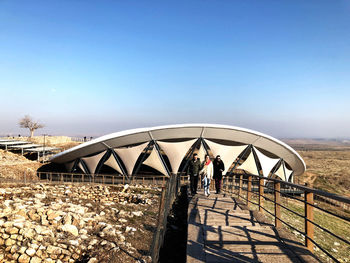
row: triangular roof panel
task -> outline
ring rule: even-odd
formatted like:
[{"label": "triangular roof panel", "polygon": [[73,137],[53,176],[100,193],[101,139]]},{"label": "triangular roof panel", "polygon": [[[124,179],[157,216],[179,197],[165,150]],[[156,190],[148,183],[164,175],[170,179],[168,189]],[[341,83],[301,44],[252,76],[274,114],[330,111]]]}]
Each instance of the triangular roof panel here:
[{"label": "triangular roof panel", "polygon": [[231,165],[241,153],[245,150],[248,145],[236,146],[231,146],[219,144],[209,140],[205,139],[206,144],[207,143],[211,150],[214,156],[214,159],[219,154],[221,158],[224,163],[225,167],[225,169],[223,172],[224,175],[227,172]]},{"label": "triangular roof panel", "polygon": [[98,154],[93,156],[87,157],[82,158],[82,159],[86,165],[89,170],[90,173],[93,174],[94,174],[97,166],[101,159],[104,155],[107,152],[105,151],[102,152]]},{"label": "triangular roof panel", "polygon": [[120,167],[113,154],[111,154],[107,161],[104,162],[104,165],[108,166],[117,171],[119,174],[123,174],[123,173]]},{"label": "triangular roof panel", "polygon": [[114,149],[115,153],[116,152],[123,162],[126,168],[128,175],[131,176],[135,165],[137,160],[142,152],[148,144],[148,142],[147,142],[140,145],[132,147],[118,148]]},{"label": "triangular roof panel", "polygon": [[160,146],[167,156],[169,160],[172,169],[172,173],[177,174],[177,173],[182,161],[189,149],[194,143],[197,139],[181,142],[165,142],[159,141],[157,142],[159,146]]},{"label": "triangular roof panel", "polygon": [[242,169],[254,175],[259,175],[259,173],[256,164],[255,159],[253,153],[253,151],[252,150],[248,157],[244,162],[244,163],[237,168],[238,169]]},{"label": "triangular roof panel", "polygon": [[144,164],[153,168],[163,174],[167,176],[168,174],[164,165],[161,160],[158,152],[154,146],[151,153],[148,157],[143,163]]},{"label": "triangular roof panel", "polygon": [[260,151],[253,146],[254,150],[256,153],[260,163],[262,169],[263,175],[264,177],[268,177],[273,167],[278,163],[280,159],[272,158],[269,157],[260,152]]}]

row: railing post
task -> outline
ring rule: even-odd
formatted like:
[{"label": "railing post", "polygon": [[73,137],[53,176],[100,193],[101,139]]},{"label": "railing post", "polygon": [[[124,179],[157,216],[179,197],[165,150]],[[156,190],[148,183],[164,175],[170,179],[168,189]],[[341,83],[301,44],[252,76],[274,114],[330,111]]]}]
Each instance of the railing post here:
[{"label": "railing post", "polygon": [[243,176],[241,173],[239,176],[239,188],[238,197],[241,197],[242,195],[243,181]]},{"label": "railing post", "polygon": [[259,212],[263,212],[265,210],[263,210],[264,194],[264,179],[260,178],[259,179]]},{"label": "railing post", "polygon": [[162,186],[162,190],[161,195],[159,207],[158,220],[158,225],[160,225],[162,218],[164,208],[165,194],[165,186]]},{"label": "railing post", "polygon": [[313,222],[314,216],[313,212],[314,196],[312,192],[305,192],[305,235],[306,233],[305,240],[305,245],[309,251],[313,252],[314,248],[314,246],[311,240],[313,240],[314,236],[314,226],[312,222]]},{"label": "railing post", "polygon": [[105,178],[104,174],[102,178],[103,180],[103,184],[105,184]]},{"label": "railing post", "polygon": [[123,174],[123,184],[125,184],[125,176]]},{"label": "railing post", "polygon": [[280,183],[276,181],[274,183],[274,189],[275,205],[274,203],[275,209],[275,227],[277,228],[281,227],[281,222],[280,218],[281,218],[280,199]]},{"label": "railing post", "polygon": [[247,206],[249,209],[250,205],[252,190],[252,175],[248,175],[248,179],[247,194]]}]

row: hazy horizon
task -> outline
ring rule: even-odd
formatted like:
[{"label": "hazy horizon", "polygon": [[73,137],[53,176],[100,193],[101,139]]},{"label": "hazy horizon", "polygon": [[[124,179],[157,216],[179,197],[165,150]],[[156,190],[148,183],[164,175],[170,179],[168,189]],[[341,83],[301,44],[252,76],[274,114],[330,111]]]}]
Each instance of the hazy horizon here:
[{"label": "hazy horizon", "polygon": [[207,123],[231,125],[251,129],[279,138],[350,138],[350,132],[350,13],[350,2],[345,0],[275,1],[178,1],[174,2],[146,1],[117,2],[113,1],[50,1],[36,0],[28,2],[13,0],[2,0],[0,6],[0,134],[29,134],[27,130],[19,128],[18,121],[27,114],[43,123],[47,127],[36,131],[36,135],[46,134],[80,136],[99,136],[127,129],[171,124],[192,123]]}]

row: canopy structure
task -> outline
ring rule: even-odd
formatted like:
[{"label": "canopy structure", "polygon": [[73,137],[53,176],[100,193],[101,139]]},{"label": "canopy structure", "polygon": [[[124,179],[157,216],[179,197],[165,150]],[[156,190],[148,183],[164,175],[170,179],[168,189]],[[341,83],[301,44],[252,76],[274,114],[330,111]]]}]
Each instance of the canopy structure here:
[{"label": "canopy structure", "polygon": [[194,152],[199,153],[201,161],[208,152],[213,159],[216,155],[220,155],[225,165],[225,172],[231,172],[233,168],[245,170],[247,172],[267,177],[270,174],[274,174],[284,180],[291,180],[292,176],[302,174],[306,169],[304,161],[294,149],[277,139],[259,132],[234,126],[207,124],[184,124],[182,125],[173,125],[136,129],[118,132],[100,137],[55,155],[50,160],[55,163],[64,164],[69,172],[73,172],[75,167],[80,167],[82,172],[93,174],[98,173],[102,166],[109,166],[117,173],[132,176],[138,173],[140,167],[144,165],[153,169],[161,174],[168,175],[184,172],[188,161]]}]

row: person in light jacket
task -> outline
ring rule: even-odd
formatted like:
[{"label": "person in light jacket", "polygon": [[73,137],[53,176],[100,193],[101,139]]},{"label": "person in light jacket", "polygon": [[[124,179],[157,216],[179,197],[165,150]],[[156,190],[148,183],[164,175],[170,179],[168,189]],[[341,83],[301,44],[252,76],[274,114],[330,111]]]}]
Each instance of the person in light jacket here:
[{"label": "person in light jacket", "polygon": [[214,171],[213,168],[213,164],[211,160],[210,159],[209,155],[205,155],[205,160],[202,165],[203,167],[200,173],[201,174],[203,175],[204,193],[207,197],[210,195],[210,190],[209,190],[211,179],[212,181]]}]

